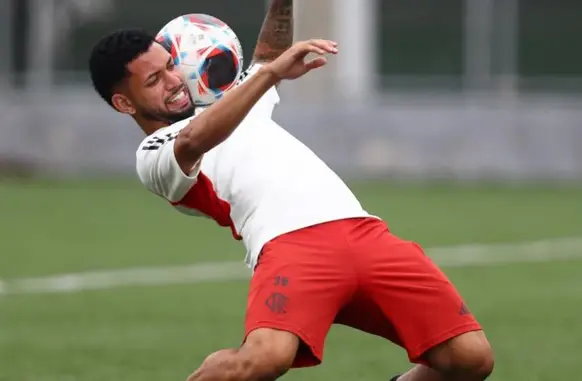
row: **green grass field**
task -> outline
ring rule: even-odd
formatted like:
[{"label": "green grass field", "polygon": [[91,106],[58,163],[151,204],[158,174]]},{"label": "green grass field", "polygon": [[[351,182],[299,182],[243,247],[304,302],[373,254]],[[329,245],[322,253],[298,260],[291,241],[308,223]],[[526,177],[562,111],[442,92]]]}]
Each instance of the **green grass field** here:
[{"label": "green grass field", "polygon": [[[0,295],[0,381],[160,381],[183,380],[208,353],[225,346],[237,346],[241,340],[247,281],[122,288],[74,293],[48,294]],[[0,278],[9,281],[21,278],[82,271],[118,269],[139,266],[163,266],[215,261],[243,260],[244,248],[230,238],[229,232],[210,221],[182,216],[136,184],[128,182],[85,181],[81,182],[0,182]],[[507,381],[577,380],[582,343],[582,260],[565,261],[445,268],[486,330],[496,352],[497,366],[492,380]],[[369,211],[386,219],[394,232],[428,247],[474,243],[520,242],[563,237],[582,237],[582,187],[555,188],[533,187],[500,188],[491,186],[391,186],[369,183],[351,186]],[[381,381],[408,367],[404,352],[383,340],[337,326],[329,337],[322,367],[291,372],[286,380]]]}]

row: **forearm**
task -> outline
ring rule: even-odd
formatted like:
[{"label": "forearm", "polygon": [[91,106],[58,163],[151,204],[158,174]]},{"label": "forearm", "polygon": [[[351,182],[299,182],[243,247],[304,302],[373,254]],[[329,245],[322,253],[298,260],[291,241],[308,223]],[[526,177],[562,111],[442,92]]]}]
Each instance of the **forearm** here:
[{"label": "forearm", "polygon": [[274,60],[279,56],[293,44],[294,21],[293,8],[293,0],[272,0],[271,4],[262,26],[253,56],[253,61],[258,62],[268,62]]},{"label": "forearm", "polygon": [[177,144],[180,152],[176,152],[177,157],[182,156],[186,168],[195,162],[199,157],[219,144],[226,139],[243,120],[253,107],[268,90],[280,80],[272,72],[265,68],[261,68],[258,72],[242,84],[227,92],[224,97],[211,106],[193,120],[183,129],[178,137]]}]

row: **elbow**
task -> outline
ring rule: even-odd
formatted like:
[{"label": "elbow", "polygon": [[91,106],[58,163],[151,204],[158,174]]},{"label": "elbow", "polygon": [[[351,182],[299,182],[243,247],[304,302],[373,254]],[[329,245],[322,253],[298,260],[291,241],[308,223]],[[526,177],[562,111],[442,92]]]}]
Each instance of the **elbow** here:
[{"label": "elbow", "polygon": [[176,151],[185,153],[186,156],[193,157],[199,157],[209,150],[205,146],[204,136],[198,132],[205,130],[202,128],[185,128],[180,132],[176,138],[175,147],[176,145]]}]

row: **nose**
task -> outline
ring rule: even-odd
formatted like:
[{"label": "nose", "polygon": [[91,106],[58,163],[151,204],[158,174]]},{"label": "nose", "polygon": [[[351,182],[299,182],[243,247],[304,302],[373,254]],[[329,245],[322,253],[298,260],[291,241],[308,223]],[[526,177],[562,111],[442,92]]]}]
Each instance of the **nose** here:
[{"label": "nose", "polygon": [[183,79],[181,75],[178,71],[170,71],[166,72],[166,86],[167,90],[173,90],[182,85],[183,83]]}]

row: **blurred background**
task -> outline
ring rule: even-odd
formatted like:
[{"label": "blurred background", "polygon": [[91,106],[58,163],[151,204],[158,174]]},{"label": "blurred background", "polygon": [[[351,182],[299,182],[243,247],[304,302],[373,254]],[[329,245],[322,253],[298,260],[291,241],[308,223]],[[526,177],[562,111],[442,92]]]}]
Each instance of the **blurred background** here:
[{"label": "blurred background", "polygon": [[[369,212],[385,218],[395,233],[421,243],[456,284],[487,331],[497,353],[496,381],[538,381],[570,379],[577,373],[582,344],[582,150],[582,2],[578,0],[296,0],[296,38],[327,37],[340,41],[342,52],[325,69],[296,82],[283,83],[276,120],[315,151],[347,180]],[[243,264],[244,248],[211,222],[182,216],[144,190],[135,177],[135,151],[143,135],[130,119],[114,112],[92,91],[87,70],[88,55],[97,38],[113,29],[132,26],[156,32],[169,20],[184,13],[209,13],[227,22],[240,37],[249,63],[269,0],[166,0],[162,2],[119,0],[0,0],[0,271],[0,381],[181,380],[210,352],[222,346],[238,346],[242,332],[248,273]],[[285,376],[292,380],[385,380],[408,366],[404,352],[379,340],[340,327],[332,329],[323,366]]]},{"label": "blurred background", "polygon": [[[322,0],[315,2],[298,0],[297,38],[323,36],[337,39],[342,45],[342,52],[328,69],[283,87],[284,101],[277,113],[278,120],[320,154],[334,169],[355,176],[389,175],[478,179],[579,179],[582,175],[582,116],[579,105],[582,88],[582,23],[582,3],[575,0]],[[135,146],[141,134],[129,119],[110,111],[91,89],[87,71],[87,60],[91,47],[100,36],[115,28],[138,25],[156,33],[166,21],[180,14],[196,12],[215,14],[232,26],[242,40],[248,63],[262,22],[265,0],[244,0],[244,4],[230,0],[168,0],[162,5],[155,2],[96,0],[0,0],[0,46],[4,53],[0,58],[0,124],[4,138],[0,142],[1,161],[18,163],[40,173],[73,174],[115,173],[133,175]]]}]

